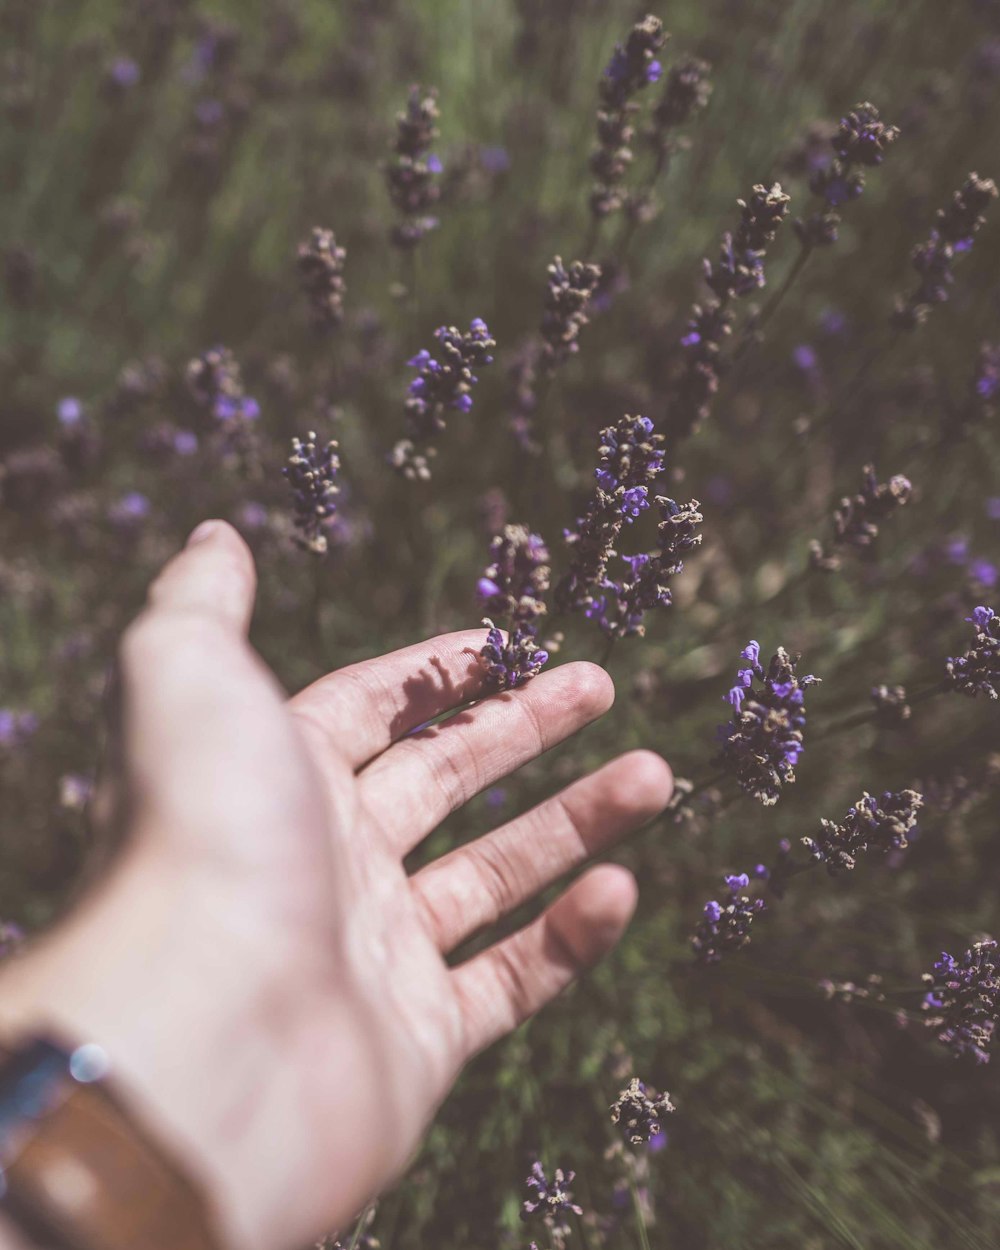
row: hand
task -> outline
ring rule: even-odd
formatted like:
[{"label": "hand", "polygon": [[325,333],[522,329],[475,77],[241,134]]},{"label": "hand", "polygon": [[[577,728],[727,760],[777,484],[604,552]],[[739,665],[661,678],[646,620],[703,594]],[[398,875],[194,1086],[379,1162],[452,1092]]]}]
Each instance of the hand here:
[{"label": "hand", "polygon": [[[448,635],[333,673],[288,701],[246,639],[256,581],[250,552],[230,526],[208,521],[162,573],[122,646],[122,762],[107,806],[128,812],[129,839],[112,875],[72,916],[0,977],[0,1025],[11,1031],[51,1024],[71,1039],[103,1042],[136,1105],[208,1185],[227,1244],[242,1250],[299,1245],[348,1221],[405,1163],[465,1060],[535,1012],[617,942],[634,909],[636,886],[628,871],[610,864],[589,869],[536,921],[450,971],[443,958],[456,946],[659,812],[670,798],[671,772],[659,757],[642,751],[624,756],[517,819],[407,877],[401,859],[467,799],[606,711],[614,698],[610,678],[593,664],[565,664],[516,693],[482,698],[481,630]],[[478,699],[454,718],[415,733],[417,726]]]}]

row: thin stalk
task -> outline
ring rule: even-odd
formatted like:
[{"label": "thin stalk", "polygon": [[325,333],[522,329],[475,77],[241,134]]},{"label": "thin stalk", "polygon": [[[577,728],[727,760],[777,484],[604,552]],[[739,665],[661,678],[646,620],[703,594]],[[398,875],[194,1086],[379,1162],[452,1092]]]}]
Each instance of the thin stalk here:
[{"label": "thin stalk", "polygon": [[[841,733],[876,721],[878,714],[877,709],[870,709],[863,712],[859,711],[839,721],[833,723],[817,733],[810,734],[810,742],[814,743],[826,740]],[[911,707],[947,691],[950,687],[948,680],[943,680],[919,692],[906,701]]]},{"label": "thin stalk", "polygon": [[602,219],[592,213],[590,223],[580,254],[581,258],[585,261],[589,259],[596,249],[600,235],[602,223]]},{"label": "thin stalk", "polygon": [[322,613],[324,596],[323,591],[323,558],[316,555],[313,559],[312,580],[311,625],[317,663],[322,672],[327,671],[328,665],[322,620]]},{"label": "thin stalk", "polygon": [[613,635],[608,638],[599,660],[600,667],[607,669],[613,654],[617,640],[617,636]]},{"label": "thin stalk", "polygon": [[641,1250],[650,1250],[650,1244],[640,1197],[635,1179],[630,1170],[628,1180],[634,1213],[639,1232]]},{"label": "thin stalk", "polygon": [[370,1205],[364,1209],[355,1226],[347,1250],[356,1250],[365,1226],[371,1211]]},{"label": "thin stalk", "polygon": [[743,342],[738,350],[738,356],[743,353],[749,343],[751,333],[761,330],[773,317],[810,259],[815,249],[807,245],[802,245],[798,256],[782,284],[765,304],[759,316],[748,325],[743,337]]}]

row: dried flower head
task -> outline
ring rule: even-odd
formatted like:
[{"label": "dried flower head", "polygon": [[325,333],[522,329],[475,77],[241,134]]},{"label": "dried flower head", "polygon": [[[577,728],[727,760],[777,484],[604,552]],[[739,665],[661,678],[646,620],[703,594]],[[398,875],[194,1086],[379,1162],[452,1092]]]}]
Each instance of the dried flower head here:
[{"label": "dried flower head", "polygon": [[985,220],[984,214],[998,194],[997,187],[991,179],[982,179],[975,173],[971,173],[961,188],[955,192],[949,205],[937,213],[935,227],[926,241],[915,248],[912,254],[912,264],[919,277],[917,287],[907,296],[898,298],[891,322],[897,329],[911,330],[923,322],[933,306],[948,301],[954,280],[953,265],[957,257],[969,251],[973,245],[975,235]]},{"label": "dried flower head", "polygon": [[299,245],[297,259],[302,286],[308,298],[313,322],[319,328],[326,329],[340,325],[344,315],[343,302],[346,291],[346,285],[343,274],[347,250],[338,246],[333,231],[316,226],[312,231],[308,240]]},{"label": "dried flower head", "polygon": [[588,322],[588,307],[601,277],[601,269],[596,265],[573,261],[567,268],[558,255],[548,267],[547,287],[541,329],[543,342],[542,359],[547,370],[551,372],[579,350],[579,333]]},{"label": "dried flower head", "polygon": [[637,1078],[632,1078],[628,1086],[620,1092],[610,1109],[612,1123],[618,1127],[626,1143],[633,1146],[647,1143],[661,1132],[661,1118],[675,1110],[668,1093],[660,1095]]},{"label": "dried flower head", "polygon": [[540,672],[549,659],[549,653],[539,646],[532,630],[517,627],[505,640],[503,632],[488,618],[483,622],[488,628],[487,641],[480,653],[486,676],[487,684],[496,690],[513,690],[525,684]]},{"label": "dried flower head", "polygon": [[324,555],[328,549],[328,531],[336,514],[339,489],[336,480],[340,467],[336,441],[319,446],[316,433],[310,432],[304,441],[293,437],[292,452],[283,471],[293,492],[296,539],[299,545],[317,555]]},{"label": "dried flower head", "polygon": [[975,628],[976,642],[962,657],[950,657],[947,662],[947,674],[953,688],[971,697],[976,697],[982,693],[995,700],[1000,698],[1000,620],[990,606],[978,606],[967,620]]},{"label": "dried flower head", "polygon": [[599,89],[600,106],[597,115],[597,144],[591,156],[590,165],[597,181],[589,202],[594,218],[601,219],[621,209],[625,201],[621,185],[633,158],[631,143],[634,136],[632,117],[637,107],[633,99],[642,89],[662,78],[662,67],[655,55],[668,39],[658,18],[649,15],[634,26],[624,44],[618,44],[600,80]]},{"label": "dried flower head", "polygon": [[784,787],[795,782],[795,767],[803,749],[803,735],[806,719],[804,701],[806,688],[821,680],[811,675],[799,678],[796,674],[796,661],[780,646],[765,670],[759,662],[760,646],[752,640],[740,654],[744,663],[738,672],[738,681],[725,697],[733,709],[732,721],[720,729],[722,762],[733,772],[743,790],[767,806],[777,802]]},{"label": "dried flower head", "polygon": [[910,719],[911,713],[906,690],[902,685],[889,686],[882,684],[872,688],[871,697],[874,707],[876,724],[884,728],[898,728]]},{"label": "dried flower head", "polygon": [[874,465],[864,466],[862,488],[856,495],[842,498],[833,516],[833,536],[829,548],[814,540],[810,546],[810,562],[813,568],[828,572],[840,570],[844,548],[869,548],[878,536],[881,523],[909,501],[912,493],[912,484],[904,475],[895,475],[887,482],[880,484]]},{"label": "dried flower head", "polygon": [[520,625],[530,625],[546,612],[544,596],[549,587],[550,574],[548,549],[542,538],[522,525],[508,525],[491,541],[489,566],[485,569],[477,588],[485,609],[491,616],[509,618]]},{"label": "dried flower head", "polygon": [[670,132],[689,123],[708,106],[713,88],[710,77],[711,67],[709,63],[694,56],[685,56],[676,62],[668,72],[662,95],[653,112],[653,121],[648,134],[653,146],[659,151],[671,149],[675,142]]},{"label": "dried flower head", "polygon": [[403,250],[410,250],[416,247],[426,234],[438,227],[438,220],[428,212],[440,199],[440,188],[437,180],[443,169],[441,160],[429,151],[438,136],[437,122],[439,115],[436,90],[412,86],[405,109],[397,115],[395,140],[391,159],[386,166],[385,175],[390,197],[402,219],[392,228],[391,239],[394,245]]},{"label": "dried flower head", "polygon": [[865,792],[840,823],[822,819],[820,833],[814,838],[804,837],[802,842],[816,863],[824,863],[831,875],[854,869],[858,855],[871,851],[884,856],[892,851],[905,849],[908,845],[907,836],[916,824],[917,813],[923,805],[923,795],[909,789],[896,792],[885,792],[879,799]]},{"label": "dried flower head", "polygon": [[729,875],[724,879],[727,893],[722,901],[710,900],[705,906],[702,918],[692,938],[692,946],[699,961],[705,963],[716,963],[725,955],[749,945],[751,925],[755,917],[767,909],[765,902],[761,897],[752,898],[743,892],[750,886],[750,877],[746,873]]},{"label": "dried flower head", "polygon": [[977,1063],[989,1063],[989,1050],[1000,1013],[1000,963],[996,940],[984,939],[973,944],[958,961],[945,951],[934,965],[933,973],[924,974],[923,981],[927,988],[922,1008],[927,1012],[926,1026],[935,1032],[938,1040],[948,1047],[957,1059],[969,1054]]},{"label": "dried flower head", "polygon": [[549,1180],[541,1163],[536,1160],[532,1165],[531,1170],[525,1181],[529,1194],[522,1204],[521,1217],[527,1221],[544,1221],[550,1228],[557,1229],[567,1227],[568,1214],[582,1215],[582,1208],[573,1201],[573,1196],[569,1186],[575,1177],[575,1172],[557,1167]]},{"label": "dried flower head", "polygon": [[841,120],[839,127],[830,142],[836,156],[828,163],[820,164],[814,169],[810,178],[810,190],[823,200],[823,207],[805,220],[796,220],[795,228],[804,247],[809,248],[833,244],[837,241],[840,222],[839,210],[847,203],[861,196],[865,187],[864,167],[873,167],[881,164],[887,150],[899,136],[899,128],[882,123],[878,110],[871,103],[861,103]]}]

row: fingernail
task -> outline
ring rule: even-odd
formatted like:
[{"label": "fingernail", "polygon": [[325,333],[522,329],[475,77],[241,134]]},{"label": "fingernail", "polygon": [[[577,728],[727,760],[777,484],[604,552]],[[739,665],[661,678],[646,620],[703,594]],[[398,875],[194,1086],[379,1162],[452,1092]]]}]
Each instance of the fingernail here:
[{"label": "fingernail", "polygon": [[186,547],[190,547],[202,542],[212,537],[219,530],[220,522],[213,520],[209,520],[201,523],[192,531],[186,543]]}]

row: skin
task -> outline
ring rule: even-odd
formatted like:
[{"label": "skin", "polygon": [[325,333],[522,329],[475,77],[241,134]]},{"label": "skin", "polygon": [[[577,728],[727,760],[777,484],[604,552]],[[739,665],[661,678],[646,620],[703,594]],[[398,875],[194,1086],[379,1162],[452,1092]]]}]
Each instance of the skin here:
[{"label": "skin", "polygon": [[[402,858],[466,800],[604,713],[614,699],[611,678],[594,664],[565,664],[514,694],[483,696],[479,630],[447,635],[331,673],[289,700],[246,639],[256,587],[252,556],[233,528],[214,520],[200,526],[152,586],[148,605],[121,643],[121,758],[97,809],[126,823],[130,835],[113,868],[68,919],[0,974],[0,1031],[11,1036],[49,1028],[66,1038],[102,1042],[135,1110],[204,1184],[224,1246],[248,1250],[300,1246],[349,1220],[402,1169],[465,1061],[541,1008],[618,942],[634,910],[637,886],[628,871],[608,863],[587,869],[535,921],[452,969],[444,959],[455,947],[654,816],[669,801],[672,775],[658,755],[626,754],[506,825],[407,876]],[[414,734],[418,726],[461,705],[454,718]]]}]

